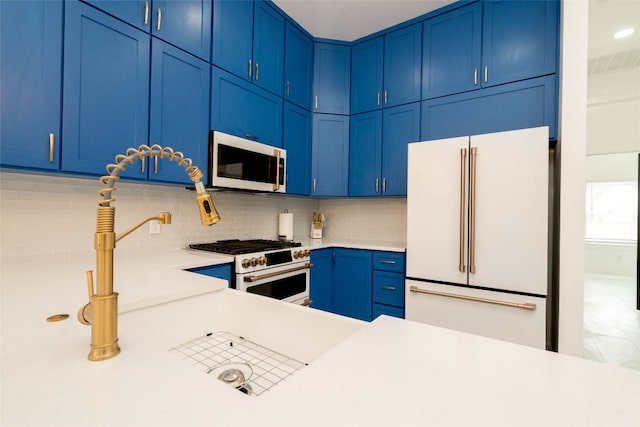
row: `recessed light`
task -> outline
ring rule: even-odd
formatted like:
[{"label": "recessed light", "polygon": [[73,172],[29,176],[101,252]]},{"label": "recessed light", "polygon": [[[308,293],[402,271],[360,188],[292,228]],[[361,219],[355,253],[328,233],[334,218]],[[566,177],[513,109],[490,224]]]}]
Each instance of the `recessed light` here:
[{"label": "recessed light", "polygon": [[621,39],[629,36],[634,33],[634,29],[632,28],[629,28],[618,31],[619,32],[615,33],[614,38],[617,39]]}]

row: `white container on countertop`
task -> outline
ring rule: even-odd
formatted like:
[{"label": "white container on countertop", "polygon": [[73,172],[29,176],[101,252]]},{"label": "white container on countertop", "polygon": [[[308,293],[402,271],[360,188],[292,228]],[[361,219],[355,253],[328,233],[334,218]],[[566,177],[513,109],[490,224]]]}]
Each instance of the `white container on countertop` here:
[{"label": "white container on countertop", "polygon": [[285,210],[285,212],[279,214],[279,240],[288,241],[293,241],[293,214]]}]

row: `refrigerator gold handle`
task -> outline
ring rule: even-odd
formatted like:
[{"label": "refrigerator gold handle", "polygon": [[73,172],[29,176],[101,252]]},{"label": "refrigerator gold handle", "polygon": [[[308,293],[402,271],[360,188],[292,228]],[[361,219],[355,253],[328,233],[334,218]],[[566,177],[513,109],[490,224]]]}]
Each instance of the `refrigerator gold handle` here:
[{"label": "refrigerator gold handle", "polygon": [[466,170],[466,164],[467,148],[461,148],[460,153],[460,201],[459,224],[459,271],[464,273],[466,269],[464,257],[465,253],[464,248],[464,241],[465,225],[464,221],[465,215],[465,192]]},{"label": "refrigerator gold handle", "polygon": [[470,187],[470,205],[469,238],[469,273],[476,273],[475,258],[475,230],[476,184],[476,167],[477,147],[472,147],[471,152]]},{"label": "refrigerator gold handle", "polygon": [[466,300],[470,301],[479,302],[498,305],[516,308],[531,311],[536,311],[536,304],[530,303],[515,303],[507,301],[497,300],[466,295],[421,289],[416,286],[410,286],[410,292],[427,294],[432,295]]}]

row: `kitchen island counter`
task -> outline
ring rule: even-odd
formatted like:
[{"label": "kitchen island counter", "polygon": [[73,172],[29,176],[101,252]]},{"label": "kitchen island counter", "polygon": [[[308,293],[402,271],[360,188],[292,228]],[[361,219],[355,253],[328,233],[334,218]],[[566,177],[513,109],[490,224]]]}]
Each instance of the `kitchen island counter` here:
[{"label": "kitchen island counter", "polygon": [[[208,291],[127,311],[119,316],[121,355],[102,362],[87,362],[90,329],[73,320],[47,324],[43,318],[59,309],[77,309],[86,297],[82,270],[79,280],[49,275],[53,270],[62,275],[64,269],[15,272],[2,271],[2,367],[2,426],[105,426],[270,425],[274,426],[329,425],[493,425],[638,425],[640,421],[640,372],[385,316],[368,323],[229,289],[222,280],[180,271],[193,265],[185,260],[155,269],[155,275],[122,271],[140,280],[152,277],[144,286],[156,285],[168,289],[182,282],[206,286]],[[305,367],[260,396],[246,396],[184,360],[171,349],[197,337],[224,329],[307,363]],[[116,280],[116,290],[125,294],[134,286]],[[115,263],[121,270],[126,268],[127,262]],[[38,277],[49,277],[49,281],[33,281]]]}]

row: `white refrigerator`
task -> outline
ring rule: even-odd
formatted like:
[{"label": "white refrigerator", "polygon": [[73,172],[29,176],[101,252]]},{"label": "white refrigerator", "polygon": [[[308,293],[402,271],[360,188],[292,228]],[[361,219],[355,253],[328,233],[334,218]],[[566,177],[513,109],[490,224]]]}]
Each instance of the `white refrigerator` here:
[{"label": "white refrigerator", "polygon": [[549,202],[549,140],[547,127],[412,143],[408,147],[407,225],[406,306],[405,315],[407,319],[540,348],[546,348],[546,314],[548,282]]}]

